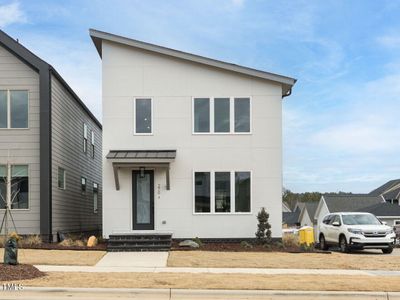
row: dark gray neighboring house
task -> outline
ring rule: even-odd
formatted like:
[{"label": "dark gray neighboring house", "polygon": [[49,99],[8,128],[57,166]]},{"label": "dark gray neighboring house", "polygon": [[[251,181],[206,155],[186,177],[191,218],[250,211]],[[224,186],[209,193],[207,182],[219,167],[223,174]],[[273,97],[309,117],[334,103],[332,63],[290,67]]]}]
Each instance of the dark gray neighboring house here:
[{"label": "dark gray neighboring house", "polygon": [[287,226],[288,227],[296,227],[300,225],[299,217],[301,212],[299,208],[297,207],[295,211],[291,212],[282,212],[282,224]]},{"label": "dark gray neighboring house", "polygon": [[39,234],[46,240],[52,240],[60,232],[93,232],[101,230],[102,212],[102,179],[101,175],[102,127],[99,122],[53,67],[38,57],[12,38],[0,30],[0,218],[3,218],[5,203],[11,203],[11,209],[19,234]]},{"label": "dark gray neighboring house", "polygon": [[382,195],[386,202],[400,205],[400,179],[394,179],[396,180],[391,180],[374,190],[369,193],[371,195],[378,196]]},{"label": "dark gray neighboring house", "polygon": [[368,212],[373,214],[381,220],[387,223],[387,225],[392,226],[400,225],[400,207],[398,204],[394,204],[385,202],[384,203],[380,203],[360,209],[359,211],[362,212]]}]

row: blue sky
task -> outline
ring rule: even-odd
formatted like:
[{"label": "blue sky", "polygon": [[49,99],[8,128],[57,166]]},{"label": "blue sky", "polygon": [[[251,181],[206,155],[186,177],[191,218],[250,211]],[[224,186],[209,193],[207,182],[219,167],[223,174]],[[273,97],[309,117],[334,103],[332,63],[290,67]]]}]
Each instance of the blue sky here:
[{"label": "blue sky", "polygon": [[368,192],[388,180],[400,177],[400,1],[353,0],[317,1],[206,0],[192,1],[158,0],[132,1],[47,1],[43,0],[29,1],[0,0],[0,28],[8,33],[56,68],[99,119],[101,119],[101,69],[100,60],[88,35],[88,28],[94,28],[173,48],[290,76],[298,79],[292,95],[283,101],[284,155],[284,186],[294,191],[337,191]]}]

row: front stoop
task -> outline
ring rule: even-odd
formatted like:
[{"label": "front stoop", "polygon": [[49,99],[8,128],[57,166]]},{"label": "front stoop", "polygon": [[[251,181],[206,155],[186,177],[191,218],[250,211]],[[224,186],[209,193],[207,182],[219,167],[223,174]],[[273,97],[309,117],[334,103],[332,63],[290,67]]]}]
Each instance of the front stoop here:
[{"label": "front stoop", "polygon": [[164,233],[129,233],[131,234],[126,234],[110,235],[107,246],[107,251],[113,252],[146,251],[169,251],[171,247],[172,243],[172,234]]}]

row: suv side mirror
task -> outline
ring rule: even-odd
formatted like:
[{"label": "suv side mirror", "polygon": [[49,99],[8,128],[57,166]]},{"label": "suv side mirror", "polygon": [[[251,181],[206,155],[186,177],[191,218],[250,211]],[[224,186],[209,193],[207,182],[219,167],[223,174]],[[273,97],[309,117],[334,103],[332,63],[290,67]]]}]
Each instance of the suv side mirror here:
[{"label": "suv side mirror", "polygon": [[340,223],[336,221],[331,224],[334,226],[339,227],[340,225]]}]

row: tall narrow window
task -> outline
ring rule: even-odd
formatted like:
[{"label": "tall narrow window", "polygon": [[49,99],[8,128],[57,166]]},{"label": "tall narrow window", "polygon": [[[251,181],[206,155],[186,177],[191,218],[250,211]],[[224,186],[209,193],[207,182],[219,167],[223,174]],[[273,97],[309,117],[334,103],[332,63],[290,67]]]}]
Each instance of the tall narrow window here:
[{"label": "tall narrow window", "polygon": [[235,172],[235,211],[238,212],[250,212],[250,208],[251,188],[251,184],[250,180],[251,180],[250,172]]},{"label": "tall narrow window", "polygon": [[135,133],[138,134],[151,134],[152,132],[152,99],[148,98],[139,98],[135,99]]},{"label": "tall narrow window", "polygon": [[231,210],[231,196],[230,172],[215,172],[215,212],[230,212]]},{"label": "tall narrow window", "polygon": [[95,156],[95,134],[93,130],[91,133],[91,151],[92,149],[91,154],[92,158],[96,157]]},{"label": "tall narrow window", "polygon": [[194,177],[195,183],[195,211],[196,213],[200,213],[204,212],[209,213],[210,211],[211,204],[210,203],[211,198],[210,191],[210,172],[195,172],[195,179]]},{"label": "tall narrow window", "polygon": [[0,209],[4,209],[7,202],[7,166],[5,165],[0,165]]},{"label": "tall narrow window", "polygon": [[226,133],[230,132],[230,99],[228,98],[215,98],[214,101],[214,132]]},{"label": "tall narrow window", "polygon": [[11,128],[28,128],[28,91],[10,91],[10,115],[11,119],[10,122]]},{"label": "tall narrow window", "polygon": [[201,132],[205,133],[210,132],[210,99],[208,98],[195,98],[194,101],[194,132],[203,133]]},{"label": "tall narrow window", "polygon": [[94,213],[97,213],[98,211],[98,185],[97,183],[93,183],[93,201]]},{"label": "tall narrow window", "polygon": [[81,190],[82,194],[85,194],[86,192],[86,185],[87,179],[85,177],[81,177]]},{"label": "tall narrow window", "polygon": [[65,190],[66,188],[66,170],[60,167],[58,169],[58,188]]},{"label": "tall narrow window", "polygon": [[11,168],[11,209],[28,209],[29,193],[29,187],[28,166],[26,165],[13,165]]},{"label": "tall narrow window", "polygon": [[248,98],[235,98],[234,101],[234,112],[235,117],[234,121],[235,127],[235,132],[250,132],[250,99]]},{"label": "tall narrow window", "polygon": [[86,153],[87,153],[88,136],[88,129],[86,124],[84,122],[83,127],[83,152]]},{"label": "tall narrow window", "polygon": [[7,91],[3,90],[0,90],[0,128],[7,128],[8,126],[8,108]]}]

